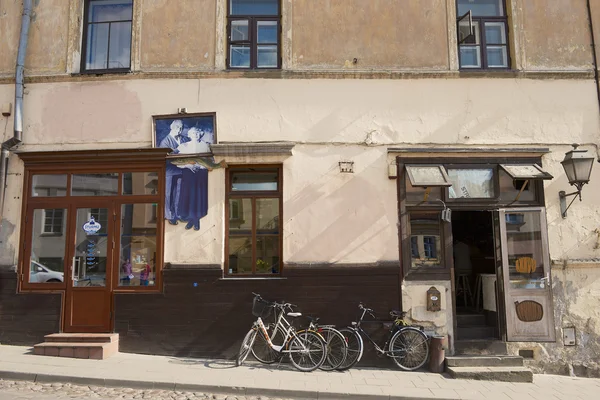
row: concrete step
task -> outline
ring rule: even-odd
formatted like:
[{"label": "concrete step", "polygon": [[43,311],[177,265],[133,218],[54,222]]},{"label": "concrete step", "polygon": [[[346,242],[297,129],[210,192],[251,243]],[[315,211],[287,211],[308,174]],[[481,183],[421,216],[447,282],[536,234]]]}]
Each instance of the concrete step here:
[{"label": "concrete step", "polygon": [[495,339],[496,335],[496,331],[495,327],[487,326],[469,326],[468,327],[458,326],[457,335],[457,339],[460,340],[487,339]]},{"label": "concrete step", "polygon": [[457,323],[458,327],[479,326],[486,326],[486,320],[485,315],[481,314],[457,314]]},{"label": "concrete step", "polygon": [[455,355],[473,355],[477,356],[486,355],[508,355],[507,347],[507,343],[497,340],[455,340]]},{"label": "concrete step", "polygon": [[107,343],[118,342],[119,334],[113,333],[56,333],[43,336],[46,342],[59,342],[63,343],[67,342],[90,343]]},{"label": "concrete step", "polygon": [[498,366],[496,367],[447,367],[447,371],[449,375],[456,379],[487,380],[491,381],[514,382],[525,382],[529,383],[533,382],[533,375],[532,371],[525,367],[504,367]]},{"label": "concrete step", "polygon": [[448,367],[494,367],[498,366],[519,367],[525,366],[524,365],[523,357],[519,356],[456,356],[452,357],[446,357],[445,361]]},{"label": "concrete step", "polygon": [[89,359],[105,359],[118,352],[118,341],[113,342],[104,343],[76,342],[45,342],[34,345],[34,354],[39,355],[76,358]]}]

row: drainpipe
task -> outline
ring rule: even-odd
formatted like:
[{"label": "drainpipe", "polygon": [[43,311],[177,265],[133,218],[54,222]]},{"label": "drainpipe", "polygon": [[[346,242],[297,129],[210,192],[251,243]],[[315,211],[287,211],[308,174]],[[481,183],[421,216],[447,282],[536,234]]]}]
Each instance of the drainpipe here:
[{"label": "drainpipe", "polygon": [[15,79],[15,101],[14,124],[14,132],[13,137],[8,139],[1,145],[0,168],[0,223],[2,222],[3,216],[3,211],[6,189],[6,181],[8,161],[11,150],[16,146],[22,142],[23,128],[23,104],[24,82],[24,66],[28,41],[29,28],[31,19],[32,0],[23,0],[23,11],[16,66]]},{"label": "drainpipe", "polygon": [[[595,36],[594,32],[593,19],[591,9],[590,0],[587,0],[587,10],[588,14],[590,31],[591,35],[591,40],[593,60],[594,73],[594,77],[596,88],[598,100],[599,113],[600,111],[600,88],[599,84],[597,55],[597,51],[595,43]],[[600,163],[600,155],[599,153],[597,161]]]}]

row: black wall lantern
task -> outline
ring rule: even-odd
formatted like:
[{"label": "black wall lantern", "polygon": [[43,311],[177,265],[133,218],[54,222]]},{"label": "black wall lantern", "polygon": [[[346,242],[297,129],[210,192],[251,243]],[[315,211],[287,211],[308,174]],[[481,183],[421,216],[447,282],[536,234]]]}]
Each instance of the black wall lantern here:
[{"label": "black wall lantern", "polygon": [[[572,144],[574,149],[566,153],[564,160],[560,163],[562,164],[568,179],[569,184],[576,187],[578,191],[567,194],[563,191],[559,192],[561,214],[563,218],[566,218],[568,209],[578,196],[581,202],[581,191],[583,186],[589,182],[592,169],[595,158],[589,155],[587,150],[577,150],[578,144]],[[574,195],[574,197],[567,207],[566,203],[566,198]]]}]

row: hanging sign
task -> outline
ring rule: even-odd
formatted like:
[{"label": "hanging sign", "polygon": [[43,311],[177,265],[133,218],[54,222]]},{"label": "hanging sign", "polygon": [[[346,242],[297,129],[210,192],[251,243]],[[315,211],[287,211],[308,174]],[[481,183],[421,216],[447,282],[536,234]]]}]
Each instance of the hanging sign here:
[{"label": "hanging sign", "polygon": [[95,235],[101,228],[102,227],[100,223],[96,222],[93,216],[91,216],[89,221],[84,224],[82,228],[86,233],[88,235]]}]

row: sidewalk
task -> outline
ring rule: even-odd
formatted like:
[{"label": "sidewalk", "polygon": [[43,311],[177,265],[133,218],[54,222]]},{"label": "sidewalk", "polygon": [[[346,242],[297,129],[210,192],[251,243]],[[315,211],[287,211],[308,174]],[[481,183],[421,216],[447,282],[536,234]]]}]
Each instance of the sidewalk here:
[{"label": "sidewalk", "polygon": [[510,383],[479,381],[455,380],[446,376],[424,372],[403,372],[395,369],[390,365],[390,369],[356,368],[343,372],[331,372],[315,371],[311,373],[301,373],[286,364],[266,366],[251,361],[239,368],[230,360],[205,360],[120,353],[106,360],[86,360],[32,355],[30,347],[0,346],[0,379],[27,380],[42,382],[59,382],[99,386],[118,386],[143,389],[160,389],[210,392],[236,395],[281,397],[297,399],[487,399],[517,400],[524,399],[547,400],[565,399],[572,400],[588,400],[597,398],[600,391],[600,380],[546,375],[534,375],[534,383]]}]

